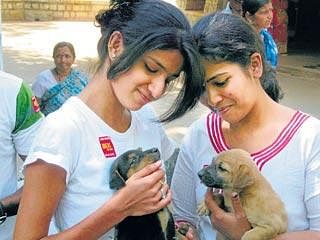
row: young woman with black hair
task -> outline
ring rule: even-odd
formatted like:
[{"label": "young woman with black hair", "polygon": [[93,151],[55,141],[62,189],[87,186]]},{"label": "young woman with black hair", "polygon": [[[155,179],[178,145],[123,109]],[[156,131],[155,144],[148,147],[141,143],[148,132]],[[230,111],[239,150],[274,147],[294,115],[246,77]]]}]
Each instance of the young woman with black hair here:
[{"label": "young woman with black hair", "polygon": [[[174,218],[179,222],[189,222],[199,232],[199,239],[215,239],[217,229],[231,239],[241,239],[246,231],[250,230],[250,226],[242,209],[237,192],[233,196],[235,213],[227,213],[214,202],[212,195],[212,188],[208,190],[200,181],[197,175],[198,171],[205,165],[209,165],[217,154],[229,149],[240,148],[249,152],[261,172],[271,184],[284,203],[289,218],[288,232],[277,236],[275,240],[313,240],[320,239],[320,121],[306,113],[289,108],[277,102],[279,95],[269,96],[265,90],[263,85],[273,79],[274,75],[267,66],[261,38],[253,28],[240,17],[230,14],[217,13],[203,17],[193,26],[193,35],[198,44],[205,70],[206,91],[208,95],[208,102],[214,111],[192,124],[181,145],[171,184],[173,196]],[[205,216],[199,217],[196,211],[198,206],[205,196],[207,204],[211,211],[210,217]]]},{"label": "young woman with black hair", "polygon": [[[160,123],[176,119],[194,107],[203,89],[203,76],[196,46],[191,36],[191,29],[187,19],[180,10],[170,4],[160,0],[117,1],[112,1],[109,9],[101,12],[96,17],[96,21],[101,28],[101,37],[98,44],[100,64],[95,74],[87,86],[78,97],[72,97],[58,110],[47,117],[25,163],[25,180],[24,191],[18,215],[14,238],[18,240],[41,239],[113,239],[114,235],[113,227],[128,216],[136,216],[155,212],[169,204],[171,200],[171,193],[167,185],[162,182],[164,175],[160,162],[146,167],[134,175],[126,182],[126,186],[116,193],[109,188],[109,173],[113,160],[125,151],[141,147],[145,149],[156,147],[160,150],[162,161],[168,159],[174,150],[174,146],[166,135]],[[178,80],[182,81],[180,90],[175,101],[158,122],[154,113],[148,104],[160,98]],[[59,232],[51,237],[47,237],[49,224],[53,215]]]}]

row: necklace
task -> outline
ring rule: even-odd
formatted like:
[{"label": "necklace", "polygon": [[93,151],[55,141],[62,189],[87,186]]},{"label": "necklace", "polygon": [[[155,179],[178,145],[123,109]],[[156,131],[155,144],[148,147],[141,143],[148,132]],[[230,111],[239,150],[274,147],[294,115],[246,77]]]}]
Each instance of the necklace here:
[{"label": "necklace", "polygon": [[68,73],[66,74],[60,74],[57,70],[57,68],[54,68],[54,73],[55,77],[58,82],[62,81],[67,77]]}]

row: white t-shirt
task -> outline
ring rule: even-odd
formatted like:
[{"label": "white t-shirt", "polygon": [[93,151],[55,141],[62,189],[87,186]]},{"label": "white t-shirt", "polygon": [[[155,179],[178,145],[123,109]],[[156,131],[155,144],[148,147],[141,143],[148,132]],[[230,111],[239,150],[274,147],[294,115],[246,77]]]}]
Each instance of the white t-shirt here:
[{"label": "white t-shirt", "polygon": [[50,89],[58,83],[55,78],[51,70],[52,69],[46,69],[38,74],[36,77],[36,78],[31,87],[34,94],[37,98],[41,98],[48,89]]},{"label": "white t-shirt", "polygon": [[[17,190],[17,164],[16,160],[17,154],[22,155],[27,155],[32,142],[41,122],[42,115],[39,111],[39,109],[32,100],[32,92],[26,83],[23,83],[23,80],[7,73],[0,71],[0,153],[0,199],[2,199],[13,193]],[[0,225],[0,240],[12,239],[12,234],[15,220],[15,217],[9,217],[4,223]]]},{"label": "white t-shirt", "polygon": [[[132,119],[130,128],[125,133],[120,133],[112,129],[77,97],[70,97],[59,110],[47,116],[41,128],[30,153],[24,165],[32,163],[38,159],[42,159],[47,162],[55,164],[64,168],[67,174],[66,181],[66,190],[59,203],[55,216],[55,221],[58,229],[63,230],[68,228],[76,224],[93,212],[107,201],[112,195],[114,191],[109,188],[109,173],[112,162],[120,155],[128,150],[142,147],[143,150],[156,147],[160,150],[162,160],[168,159],[174,151],[175,146],[166,135],[161,125],[155,121],[155,115],[150,106],[145,106],[140,110],[132,113]],[[102,239],[110,239],[107,237],[113,237],[113,233],[103,235]]]},{"label": "white t-shirt", "polygon": [[[280,134],[275,142],[266,148],[251,155],[261,172],[267,179],[283,201],[285,205],[289,220],[289,231],[317,230],[320,231],[320,122],[319,120],[301,112],[297,112]],[[197,207],[204,197],[207,188],[201,183],[197,173],[204,165],[210,164],[212,160],[218,153],[229,149],[222,134],[221,119],[217,114],[212,113],[207,116],[199,120],[192,124],[188,133],[184,138],[177,161],[172,181],[174,217],[177,220],[184,220],[189,222],[198,227],[201,239],[215,239],[215,232],[212,227],[210,222],[209,217],[199,217],[196,212]]]}]

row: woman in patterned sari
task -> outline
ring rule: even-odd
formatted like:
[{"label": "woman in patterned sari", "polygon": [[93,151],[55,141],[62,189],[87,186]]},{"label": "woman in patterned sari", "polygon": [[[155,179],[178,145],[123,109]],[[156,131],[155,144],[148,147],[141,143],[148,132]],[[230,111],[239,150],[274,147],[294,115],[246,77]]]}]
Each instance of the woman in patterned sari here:
[{"label": "woman in patterned sari", "polygon": [[39,102],[41,111],[46,115],[56,110],[71,96],[79,94],[83,88],[87,85],[88,80],[87,76],[78,70],[71,68],[75,60],[75,53],[74,48],[72,44],[68,42],[60,42],[55,45],[53,52],[53,57],[55,65],[55,68],[51,69],[47,69],[43,71],[37,76],[35,81],[32,86],[32,89]]}]

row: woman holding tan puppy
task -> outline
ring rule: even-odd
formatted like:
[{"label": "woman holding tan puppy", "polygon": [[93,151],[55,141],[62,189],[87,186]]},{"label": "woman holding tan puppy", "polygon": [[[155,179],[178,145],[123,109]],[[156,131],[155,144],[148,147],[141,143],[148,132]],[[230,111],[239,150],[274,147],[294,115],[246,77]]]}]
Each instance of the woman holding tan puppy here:
[{"label": "woman holding tan puppy", "polygon": [[[212,200],[212,193],[200,181],[197,174],[205,165],[209,165],[214,157],[219,153],[229,149],[238,148],[245,150],[250,153],[262,175],[266,178],[284,203],[288,217],[288,232],[277,236],[277,240],[295,239],[310,240],[320,239],[320,121],[305,113],[289,108],[278,103],[265,92],[263,87],[274,75],[271,68],[267,66],[261,40],[251,26],[239,17],[228,14],[217,13],[203,17],[197,22],[193,28],[194,37],[198,44],[200,53],[205,69],[205,80],[209,103],[215,111],[193,123],[183,141],[178,158],[172,181],[174,216],[177,221],[188,222],[194,226],[199,235],[199,239],[215,239],[215,228],[231,239],[240,239],[250,227],[246,218],[237,201],[237,208],[235,214],[225,212]],[[205,216],[199,217],[196,211],[198,206],[205,196],[207,204],[211,211],[210,217]]]},{"label": "woman holding tan puppy", "polygon": [[[144,149],[158,148],[163,162],[174,152],[174,146],[165,133],[148,103],[160,98],[177,79],[181,80],[182,88],[178,93],[176,100],[161,120],[170,121],[181,116],[195,105],[203,89],[203,76],[200,66],[200,60],[187,18],[175,6],[160,0],[113,0],[110,7],[97,15],[96,20],[101,29],[101,37],[98,43],[98,49],[100,64],[92,79],[79,96],[69,98],[61,108],[48,116],[42,126],[25,163],[25,183],[15,231],[15,240],[48,239],[100,239],[115,239],[114,226],[129,216],[139,216],[159,211],[171,202],[171,193],[168,189],[168,185],[162,182],[164,175],[160,162],[147,166],[133,175],[125,182],[125,186],[116,192],[109,187],[111,165],[117,157],[128,150],[140,148]],[[53,215],[59,233],[48,237],[48,226]]]}]

